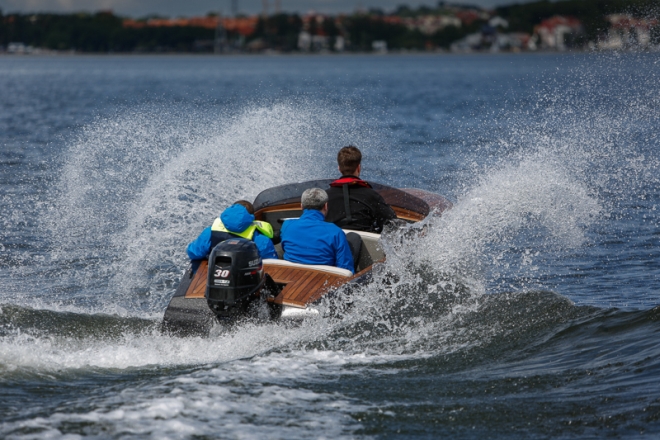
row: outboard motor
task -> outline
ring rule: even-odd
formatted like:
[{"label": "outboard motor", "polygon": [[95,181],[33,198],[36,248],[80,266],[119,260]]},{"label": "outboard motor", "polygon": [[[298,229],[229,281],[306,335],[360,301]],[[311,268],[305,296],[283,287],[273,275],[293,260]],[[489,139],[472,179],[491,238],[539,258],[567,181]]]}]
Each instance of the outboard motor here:
[{"label": "outboard motor", "polygon": [[265,281],[262,259],[254,242],[239,238],[231,239],[224,241],[215,246],[209,255],[207,285],[205,295],[209,308],[219,317],[230,317],[242,312],[246,312],[251,301],[257,299]]}]

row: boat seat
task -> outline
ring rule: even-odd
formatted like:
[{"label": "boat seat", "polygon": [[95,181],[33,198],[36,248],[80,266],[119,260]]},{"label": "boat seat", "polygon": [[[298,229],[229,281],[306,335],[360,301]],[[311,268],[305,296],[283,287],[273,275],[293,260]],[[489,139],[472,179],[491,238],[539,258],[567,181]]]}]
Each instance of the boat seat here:
[{"label": "boat seat", "polygon": [[349,270],[337,267],[325,265],[311,265],[292,262],[284,260],[274,259],[263,259],[262,261],[264,265],[284,267],[304,269],[311,269],[345,277],[349,277],[354,274]]},{"label": "boat seat", "polygon": [[379,243],[380,238],[380,234],[369,232],[346,229],[342,229],[346,233],[352,232],[360,235],[362,242],[362,247],[357,264],[357,271],[360,271],[385,258],[385,255]]},{"label": "boat seat", "polygon": [[380,238],[380,234],[369,232],[355,230],[347,229],[343,229],[344,232],[347,233],[351,232],[356,233],[361,236],[362,240],[374,241],[378,241]]}]

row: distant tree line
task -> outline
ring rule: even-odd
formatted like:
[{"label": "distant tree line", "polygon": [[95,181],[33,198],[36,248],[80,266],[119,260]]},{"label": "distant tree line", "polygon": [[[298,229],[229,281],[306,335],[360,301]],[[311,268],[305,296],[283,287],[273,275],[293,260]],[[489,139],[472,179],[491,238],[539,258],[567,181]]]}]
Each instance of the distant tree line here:
[{"label": "distant tree line", "polygon": [[171,51],[189,52],[194,51],[196,42],[214,39],[214,30],[195,27],[147,27],[139,29],[123,28],[123,19],[110,13],[104,12],[92,14],[83,13],[73,14],[21,14],[3,15],[0,11],[0,45],[6,46],[11,42],[19,42],[36,47],[55,50],[72,50],[97,53],[142,51],[146,52]]},{"label": "distant tree line", "polygon": [[[71,50],[100,53],[121,52],[207,52],[214,49],[215,30],[201,27],[185,26],[132,28],[123,26],[123,18],[109,12],[66,14],[3,14],[0,9],[0,45],[5,47],[12,42],[20,42],[35,47],[57,50]],[[322,35],[333,41],[341,35],[347,42],[346,51],[370,51],[375,40],[387,41],[388,48],[421,50],[440,47],[445,48],[468,34],[480,31],[487,23],[485,19],[477,19],[460,27],[447,26],[430,35],[385,18],[394,16],[406,18],[429,15],[452,15],[458,6],[440,1],[435,7],[423,6],[416,8],[401,5],[391,14],[378,10],[337,17],[328,17],[320,23],[315,20],[304,23],[303,17],[296,14],[279,14],[260,18],[253,33],[243,41],[238,34],[227,33],[226,38],[229,42],[241,41],[245,49],[263,50],[268,48],[285,52],[297,50],[299,34],[304,29],[312,35]],[[555,15],[571,16],[581,20],[585,28],[584,41],[593,41],[607,29],[606,15],[616,13],[627,13],[642,16],[660,15],[658,0],[564,0],[556,1],[543,0],[528,3],[497,7],[495,13],[510,22],[507,31],[532,33],[535,25]]]},{"label": "distant tree line", "polygon": [[[295,51],[298,46],[298,36],[303,27],[303,22],[301,17],[296,14],[287,14],[281,13],[266,17],[260,17],[254,32],[248,39],[248,43],[260,41],[263,42],[263,47],[285,52]],[[230,40],[238,38],[238,35],[233,35],[229,34],[228,39]],[[335,35],[336,30],[332,28],[331,32]]]}]

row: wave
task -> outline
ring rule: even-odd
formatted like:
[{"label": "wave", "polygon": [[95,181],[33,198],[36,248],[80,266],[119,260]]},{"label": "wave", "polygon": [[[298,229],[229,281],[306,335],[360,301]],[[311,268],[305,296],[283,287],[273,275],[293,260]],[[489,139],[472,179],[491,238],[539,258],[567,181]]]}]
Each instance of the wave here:
[{"label": "wave", "polygon": [[[575,305],[564,297],[548,291],[505,293],[473,297],[454,287],[431,291],[424,277],[429,275],[420,274],[419,284],[403,288],[400,284],[388,289],[371,288],[371,299],[353,296],[348,306],[345,297],[340,298],[342,309],[338,317],[335,302],[333,313],[294,326],[283,323],[245,323],[226,331],[217,332],[210,338],[174,338],[160,334],[159,321],[103,315],[86,315],[38,310],[8,305],[0,305],[0,367],[6,380],[13,374],[74,371],[82,369],[130,369],[154,365],[182,368],[209,364],[218,365],[256,357],[298,356],[302,352],[332,352],[345,362],[369,365],[427,362],[431,358],[441,372],[450,373],[485,368],[526,374],[542,366],[545,370],[596,367],[615,362],[621,365],[655,365],[658,351],[654,336],[660,324],[660,308],[635,312]],[[364,307],[378,300],[391,308]],[[420,301],[420,297],[433,298],[436,301]]]}]

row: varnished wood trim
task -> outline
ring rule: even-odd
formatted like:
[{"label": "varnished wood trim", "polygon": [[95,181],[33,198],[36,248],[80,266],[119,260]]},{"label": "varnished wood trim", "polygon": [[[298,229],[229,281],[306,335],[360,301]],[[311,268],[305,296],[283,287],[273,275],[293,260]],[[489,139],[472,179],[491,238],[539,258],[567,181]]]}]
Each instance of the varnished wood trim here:
[{"label": "varnished wood trim", "polygon": [[303,300],[298,297],[301,291],[304,292],[304,288],[314,279],[320,279],[319,274],[311,273],[307,274],[301,272],[299,278],[293,282],[287,285],[286,292],[284,292],[286,297],[295,301]]},{"label": "varnished wood trim", "polygon": [[285,282],[289,282],[296,279],[297,277],[296,271],[293,268],[287,267],[281,269],[279,273],[279,277],[284,280],[289,280]]},{"label": "varnished wood trim", "polygon": [[185,298],[204,298],[205,294],[208,271],[208,264],[207,260],[203,260],[200,264],[186,293]]},{"label": "varnished wood trim", "polygon": [[294,289],[290,292],[289,297],[293,299],[298,302],[303,302],[308,297],[312,290],[317,290],[322,287],[329,277],[326,277],[322,274],[318,273],[313,276],[309,277],[301,283],[297,283]]},{"label": "varnished wood trim", "polygon": [[414,221],[414,222],[423,220],[425,217],[425,215],[403,208],[398,207],[393,205],[392,208],[397,216],[397,217],[401,219],[410,221]]},{"label": "varnished wood trim", "polygon": [[277,283],[286,284],[278,296],[272,300],[273,303],[304,308],[312,296],[320,296],[330,288],[343,283],[352,278],[344,277],[311,268],[288,268],[287,276],[285,277],[281,267],[273,266],[266,264],[264,266],[265,272],[269,274]]},{"label": "varnished wood trim", "polygon": [[265,269],[266,273],[270,275],[273,280],[279,283],[287,283],[292,281],[295,277],[290,276],[292,272],[289,267],[285,267],[271,266],[268,265]]},{"label": "varnished wood trim", "polygon": [[[299,203],[288,203],[290,204],[277,205],[264,208],[261,209],[255,213],[255,219],[263,219],[264,213],[269,212],[279,212],[297,210],[301,210],[301,207]],[[408,209],[395,206],[391,206],[395,212],[398,218],[410,221],[419,221],[425,218],[425,215]]]},{"label": "varnished wood trim", "polygon": [[310,293],[305,302],[304,307],[308,304],[312,303],[320,299],[327,293],[331,290],[340,286],[344,284],[351,279],[343,279],[327,280],[324,284],[323,288],[322,288]]},{"label": "varnished wood trim", "polygon": [[[366,268],[351,277],[344,277],[311,268],[297,268],[276,266],[265,264],[264,271],[270,275],[276,283],[285,284],[281,292],[276,298],[269,301],[279,304],[303,308],[308,304],[319,299],[330,290],[361,276],[371,270],[372,266]],[[205,294],[208,270],[208,261],[202,261],[192,280],[184,298],[204,298]]]},{"label": "varnished wood trim", "polygon": [[278,212],[296,210],[302,210],[300,203],[291,203],[279,205],[275,205],[263,208],[254,213],[256,219],[259,220],[263,218],[263,214],[267,212]]}]

